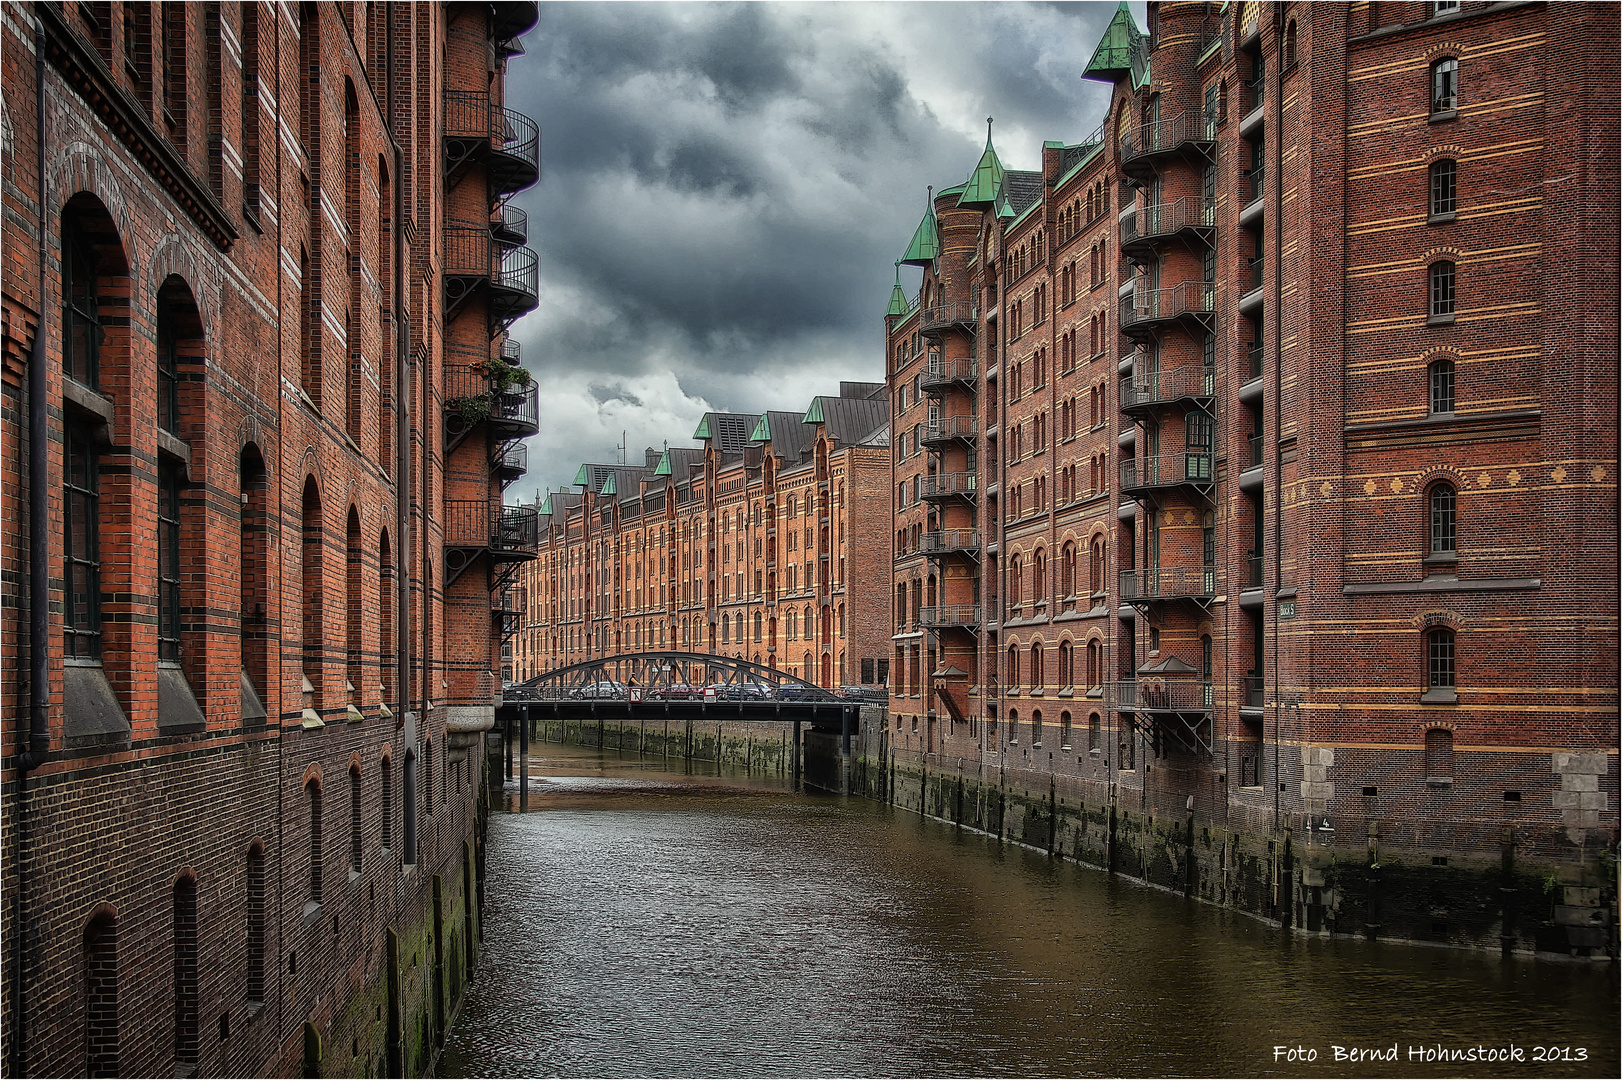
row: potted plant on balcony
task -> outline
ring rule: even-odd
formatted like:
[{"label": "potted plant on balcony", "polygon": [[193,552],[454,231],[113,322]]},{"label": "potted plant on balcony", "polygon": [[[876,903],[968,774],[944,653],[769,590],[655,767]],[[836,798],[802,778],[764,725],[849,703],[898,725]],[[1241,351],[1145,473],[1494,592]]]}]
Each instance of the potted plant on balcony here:
[{"label": "potted plant on balcony", "polygon": [[452,399],[447,404],[459,413],[470,428],[488,419],[494,411],[498,397],[517,395],[528,389],[532,381],[530,374],[520,365],[498,355],[472,367],[473,372],[486,376],[489,389],[482,393]]}]

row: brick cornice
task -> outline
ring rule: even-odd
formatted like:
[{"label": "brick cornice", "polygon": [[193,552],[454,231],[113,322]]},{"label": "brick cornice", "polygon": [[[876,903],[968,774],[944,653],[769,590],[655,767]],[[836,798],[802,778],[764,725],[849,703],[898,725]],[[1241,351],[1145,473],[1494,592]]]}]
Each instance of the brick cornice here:
[{"label": "brick cornice", "polygon": [[69,25],[57,2],[42,2],[34,5],[45,31],[47,58],[85,102],[193,219],[221,250],[228,250],[238,234],[221,203],[200,183],[170,142],[159,134],[148,116],[116,81],[97,50]]}]

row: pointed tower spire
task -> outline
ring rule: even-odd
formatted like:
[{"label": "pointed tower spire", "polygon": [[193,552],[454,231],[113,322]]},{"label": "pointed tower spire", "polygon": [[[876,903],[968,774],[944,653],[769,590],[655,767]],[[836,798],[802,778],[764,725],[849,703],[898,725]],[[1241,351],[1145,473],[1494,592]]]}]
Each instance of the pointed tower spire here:
[{"label": "pointed tower spire", "polygon": [[957,205],[967,208],[982,208],[994,205],[997,196],[1003,186],[1005,171],[992,144],[991,129],[993,118],[987,117],[988,130],[986,147],[979,162],[967,182]]},{"label": "pointed tower spire", "polygon": [[938,224],[935,216],[933,202],[933,188],[931,184],[926,202],[926,212],[900,262],[910,265],[926,266],[931,265],[938,256],[940,251]]},{"label": "pointed tower spire", "polygon": [[885,316],[895,316],[906,315],[908,308],[908,301],[899,279],[899,267],[902,261],[898,260],[895,264],[896,279],[891,294]]}]

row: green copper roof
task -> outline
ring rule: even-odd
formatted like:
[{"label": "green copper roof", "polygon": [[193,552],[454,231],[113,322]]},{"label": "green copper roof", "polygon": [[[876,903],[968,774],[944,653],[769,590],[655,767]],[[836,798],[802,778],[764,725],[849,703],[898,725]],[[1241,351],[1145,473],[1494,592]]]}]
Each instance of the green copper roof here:
[{"label": "green copper roof", "polygon": [[957,195],[961,196],[967,185],[965,184],[960,184],[953,187],[944,189],[939,193],[941,197],[948,196]]},{"label": "green copper roof", "polygon": [[770,441],[771,435],[767,414],[762,414],[750,437],[749,441],[754,442],[761,442]]},{"label": "green copper roof", "polygon": [[673,475],[669,457],[668,448],[666,448],[654,472],[654,476],[669,476]]},{"label": "green copper roof", "polygon": [[981,158],[968,180],[958,202],[959,207],[979,207],[992,205],[1003,184],[1005,171],[992,145],[988,117],[988,134],[986,146]]},{"label": "green copper roof", "polygon": [[940,248],[938,226],[933,207],[933,193],[931,188],[925,214],[900,262],[911,265],[928,266],[938,257]]},{"label": "green copper roof", "polygon": [[1131,74],[1134,86],[1142,86],[1147,77],[1148,54],[1145,37],[1138,28],[1128,8],[1126,0],[1122,0],[1093,55],[1082,77],[1107,82],[1114,82],[1124,75]]},{"label": "green copper roof", "polygon": [[693,437],[699,439],[709,439],[712,437],[710,429],[708,413],[707,413],[695,431]]},{"label": "green copper roof", "polygon": [[1016,215],[1008,198],[1005,192],[999,190],[996,202],[996,216],[1000,219],[1014,219]]},{"label": "green copper roof", "polygon": [[616,473],[609,472],[598,494],[602,496],[611,496],[617,494]]},{"label": "green copper roof", "polygon": [[802,422],[807,424],[824,423],[824,416],[822,402],[822,398],[819,396],[814,398],[810,407],[804,415]]},{"label": "green copper roof", "polygon": [[909,308],[909,303],[899,281],[899,262],[896,262],[896,281],[894,285],[886,312],[886,316],[896,316],[905,315]]},{"label": "green copper roof", "polygon": [[550,516],[553,513],[551,501],[551,493],[548,492],[538,511],[539,515],[546,515]]},{"label": "green copper roof", "polygon": [[589,484],[589,478],[588,469],[586,464],[582,464],[577,472],[573,482],[574,484],[583,486]]}]

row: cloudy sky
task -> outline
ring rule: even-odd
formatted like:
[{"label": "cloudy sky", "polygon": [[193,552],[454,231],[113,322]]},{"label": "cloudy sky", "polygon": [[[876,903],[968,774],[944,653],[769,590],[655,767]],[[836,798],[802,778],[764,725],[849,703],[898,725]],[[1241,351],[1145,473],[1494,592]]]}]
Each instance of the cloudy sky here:
[{"label": "cloudy sky", "polygon": [[[965,179],[983,148],[989,115],[998,152],[1008,168],[1038,169],[1042,140],[1077,141],[1099,125],[1109,88],[1080,77],[1116,3],[581,3],[547,3],[508,72],[509,102],[543,128],[542,182],[517,198],[530,215],[530,243],[540,256],[540,308],[515,326],[527,366],[542,384],[542,433],[530,442],[529,474],[509,490],[510,501],[570,483],[581,461],[612,462],[624,432],[632,461],[648,446],[685,445],[703,412],[803,408],[815,394],[836,392],[839,379],[882,380],[884,312],[900,255],[924,211],[927,185],[950,186]],[[902,267],[903,285],[915,293],[920,271]],[[1146,20],[1141,0],[1131,4],[1141,26]]]}]

